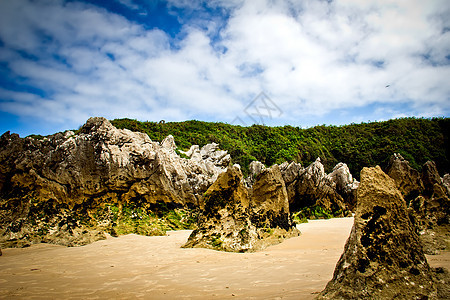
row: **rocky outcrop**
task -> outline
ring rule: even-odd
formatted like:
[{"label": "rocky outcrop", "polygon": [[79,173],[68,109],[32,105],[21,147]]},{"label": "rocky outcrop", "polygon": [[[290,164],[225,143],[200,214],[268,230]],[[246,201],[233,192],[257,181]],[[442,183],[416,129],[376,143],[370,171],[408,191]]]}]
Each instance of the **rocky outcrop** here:
[{"label": "rocky outcrop", "polygon": [[424,193],[430,197],[433,193],[435,184],[439,185],[443,182],[442,181],[437,170],[436,163],[432,161],[428,161],[423,165],[422,170],[422,179],[425,189]]},{"label": "rocky outcrop", "polygon": [[450,195],[450,174],[445,174],[442,179],[442,183],[447,190],[447,194]]},{"label": "rocky outcrop", "polygon": [[319,157],[315,162],[299,172],[294,197],[291,205],[297,209],[313,206],[319,206],[328,211],[340,211],[342,212],[347,210],[347,208],[342,197],[337,191],[335,182],[332,181],[332,178],[326,175],[324,168]]},{"label": "rocky outcrop", "polygon": [[409,166],[409,162],[403,158],[400,154],[394,154],[390,159],[387,169],[387,174],[394,179],[397,187],[404,197],[410,210],[411,216],[414,220],[420,234],[420,238],[426,254],[435,254],[439,251],[447,248],[450,237],[449,231],[450,227],[450,211],[449,206],[450,202],[447,189],[439,175],[435,163],[430,161],[425,163],[421,173]]},{"label": "rocky outcrop", "polygon": [[208,190],[205,195],[205,206],[199,218],[198,229],[194,230],[184,247],[200,247],[233,252],[243,252],[260,250],[272,244],[281,242],[285,238],[300,235],[289,217],[289,209],[286,191],[278,166],[262,170],[258,176],[252,190],[248,191],[244,184],[242,173],[237,167],[230,166],[225,173],[220,174],[217,180]]},{"label": "rocky outcrop", "polygon": [[286,188],[278,165],[275,165],[270,168],[262,170],[256,179],[256,181],[251,190],[251,207],[252,205],[251,219],[252,223],[258,228],[279,228],[284,230],[287,232],[291,230],[293,226],[289,214],[290,214]]},{"label": "rocky outcrop", "polygon": [[319,299],[432,299],[437,297],[437,290],[432,271],[427,262],[420,243],[419,238],[409,217],[406,204],[393,179],[388,176],[378,167],[372,168],[364,168],[361,173],[361,181],[357,194],[358,199],[354,223],[350,236],[345,246],[344,252],[337,264],[332,280],[328,283],[324,291],[319,295]]},{"label": "rocky outcrop", "polygon": [[[311,207],[319,207],[324,210],[331,213],[342,216],[348,214],[355,208],[356,202],[356,193],[359,182],[353,178],[346,164],[342,163],[337,164],[331,173],[327,175],[319,157],[314,162],[304,169],[300,163],[292,162],[291,163],[285,162],[279,166],[279,167],[286,189],[291,211],[297,211]],[[246,180],[246,185],[251,188],[254,184],[256,177],[266,168],[263,164],[257,161],[250,163],[250,172],[249,176]]]},{"label": "rocky outcrop", "polygon": [[424,189],[423,193],[410,202],[410,206],[414,213],[415,220],[419,230],[422,243],[427,254],[437,254],[439,251],[448,249],[450,244],[450,195],[447,188],[440,177],[434,162],[429,161],[424,164],[422,171],[422,180],[424,184]]},{"label": "rocky outcrop", "polygon": [[282,174],[283,180],[284,180],[288,196],[289,202],[293,203],[295,198],[296,192],[296,188],[298,180],[299,172],[303,169],[300,163],[293,162],[289,163],[287,162],[283,162],[279,167]]},{"label": "rocky outcrop", "polygon": [[60,211],[66,208],[72,213],[78,209],[90,218],[95,210],[106,203],[113,204],[120,208],[128,204],[149,208],[153,205],[162,204],[172,207],[190,206],[197,207],[202,205],[202,195],[229,163],[230,157],[226,152],[219,150],[217,144],[206,145],[201,150],[192,148],[191,159],[181,158],[177,153],[174,138],[170,135],[160,143],[154,142],[145,134],[124,129],[117,129],[105,118],[90,118],[77,133],[72,132],[60,133],[42,139],[22,138],[15,134],[5,133],[0,137],[0,215],[5,216],[0,223],[0,236],[8,240],[20,239],[20,232],[25,238],[27,224],[31,224],[29,215],[33,207],[49,202],[55,211]]},{"label": "rocky outcrop", "polygon": [[344,202],[349,209],[353,211],[356,206],[356,200],[357,190],[360,183],[355,179],[354,179],[347,165],[341,162],[334,167],[332,172],[328,175],[337,192],[341,195],[344,200]]},{"label": "rocky outcrop", "polygon": [[390,159],[387,169],[387,173],[390,177],[394,179],[397,187],[403,195],[406,200],[408,201],[415,198],[423,193],[424,187],[419,172],[411,167],[408,161],[403,158],[400,154],[394,154]]},{"label": "rocky outcrop", "polygon": [[266,168],[264,164],[258,161],[252,161],[249,165],[249,175],[245,180],[245,185],[249,188],[251,188],[255,182],[256,179],[259,174]]}]

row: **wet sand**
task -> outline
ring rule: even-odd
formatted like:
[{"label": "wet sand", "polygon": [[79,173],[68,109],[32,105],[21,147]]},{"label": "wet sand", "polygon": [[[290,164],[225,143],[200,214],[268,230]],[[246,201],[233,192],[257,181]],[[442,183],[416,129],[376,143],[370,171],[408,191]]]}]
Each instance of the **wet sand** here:
[{"label": "wet sand", "polygon": [[0,258],[0,298],[57,299],[130,299],[137,298],[154,299],[312,299],[323,289],[332,276],[336,263],[341,255],[353,222],[352,218],[319,220],[299,225],[302,235],[256,253],[227,253],[204,249],[181,249],[191,231],[170,232],[165,237],[150,237],[130,235],[104,240],[82,247],[68,248],[60,246],[41,244],[22,249],[3,249],[3,254]]}]

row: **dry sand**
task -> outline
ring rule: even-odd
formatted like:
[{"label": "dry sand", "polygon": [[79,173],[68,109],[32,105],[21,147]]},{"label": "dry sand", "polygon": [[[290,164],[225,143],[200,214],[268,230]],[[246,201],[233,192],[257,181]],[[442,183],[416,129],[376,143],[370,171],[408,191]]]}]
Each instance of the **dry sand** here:
[{"label": "dry sand", "polygon": [[[22,249],[3,249],[3,254],[0,258],[0,298],[55,299],[128,299],[132,298],[157,299],[313,299],[325,286],[332,276],[336,264],[342,252],[353,222],[352,218],[319,220],[299,225],[302,235],[256,253],[227,253],[204,249],[181,249],[191,231],[170,232],[165,237],[150,237],[130,235],[104,240],[82,247],[68,248],[60,246],[41,244]],[[435,265],[448,264],[448,256],[439,258]]]}]

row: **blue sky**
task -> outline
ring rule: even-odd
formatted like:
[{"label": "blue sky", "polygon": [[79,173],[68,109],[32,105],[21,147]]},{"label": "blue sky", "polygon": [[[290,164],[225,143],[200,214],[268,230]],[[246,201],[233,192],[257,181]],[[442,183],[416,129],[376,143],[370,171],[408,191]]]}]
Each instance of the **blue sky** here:
[{"label": "blue sky", "polygon": [[222,0],[200,1],[176,0],[163,1],[153,0],[66,1],[62,0],[0,0],[0,134],[8,130],[24,136],[31,134],[48,134],[80,127],[90,116],[103,116],[110,119],[127,117],[144,121],[179,121],[193,119],[247,125],[257,122],[269,125],[289,125],[307,127],[322,124],[338,125],[412,116],[421,117],[450,116],[450,1],[389,0],[377,1],[349,0],[324,1],[320,0]]}]

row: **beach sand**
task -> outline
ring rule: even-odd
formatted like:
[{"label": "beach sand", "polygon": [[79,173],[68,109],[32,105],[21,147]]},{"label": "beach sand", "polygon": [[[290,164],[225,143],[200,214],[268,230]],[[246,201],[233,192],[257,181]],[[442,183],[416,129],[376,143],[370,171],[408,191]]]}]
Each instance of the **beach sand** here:
[{"label": "beach sand", "polygon": [[[86,246],[69,248],[55,245],[41,244],[21,249],[3,249],[3,254],[0,258],[0,298],[55,299],[131,299],[135,298],[154,299],[312,299],[322,290],[331,278],[336,264],[342,252],[353,223],[353,218],[308,221],[309,223],[299,225],[302,235],[256,253],[227,253],[204,249],[184,249],[180,248],[186,241],[191,231],[173,231],[162,237],[150,237],[134,235],[128,235],[96,242]],[[448,256],[435,257],[434,265],[448,264]]]}]

